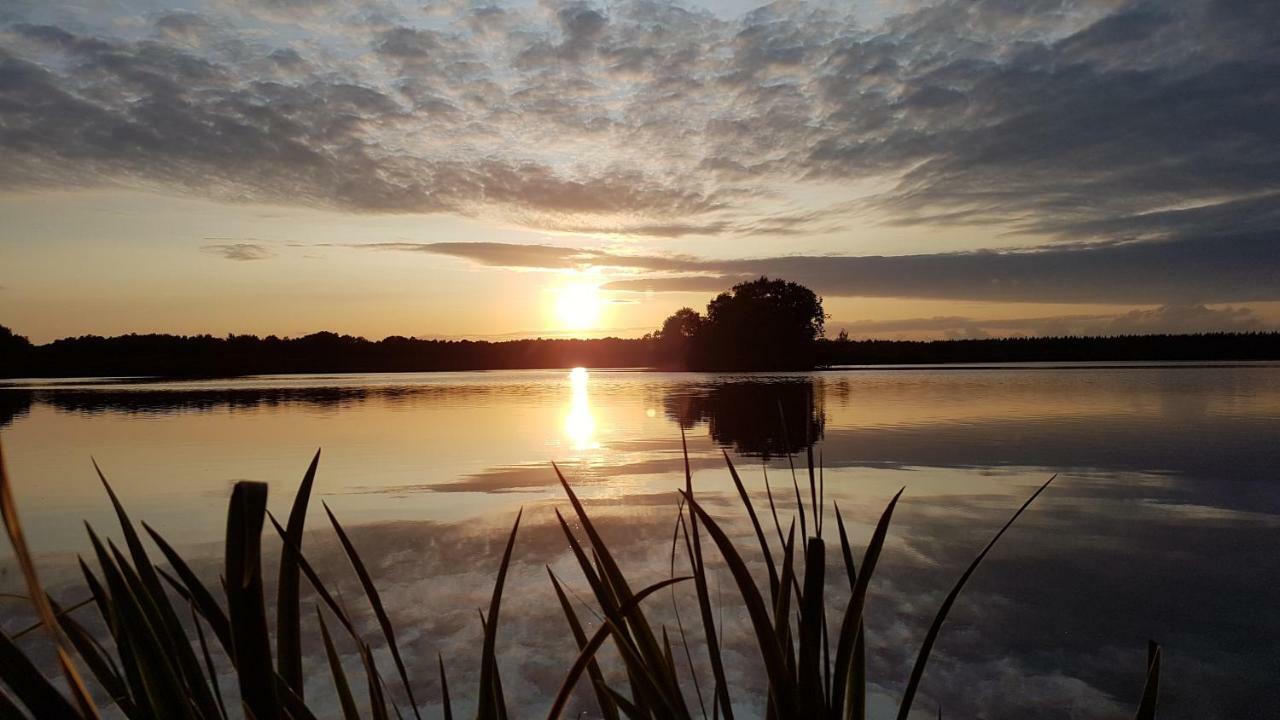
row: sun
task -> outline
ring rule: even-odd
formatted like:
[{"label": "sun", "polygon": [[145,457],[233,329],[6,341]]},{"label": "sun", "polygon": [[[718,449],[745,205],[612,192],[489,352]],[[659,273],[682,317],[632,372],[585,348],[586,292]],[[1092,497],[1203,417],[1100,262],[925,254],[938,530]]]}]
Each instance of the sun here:
[{"label": "sun", "polygon": [[570,330],[590,330],[598,327],[602,314],[603,303],[598,285],[581,282],[574,282],[562,286],[556,290],[556,316],[561,329]]}]

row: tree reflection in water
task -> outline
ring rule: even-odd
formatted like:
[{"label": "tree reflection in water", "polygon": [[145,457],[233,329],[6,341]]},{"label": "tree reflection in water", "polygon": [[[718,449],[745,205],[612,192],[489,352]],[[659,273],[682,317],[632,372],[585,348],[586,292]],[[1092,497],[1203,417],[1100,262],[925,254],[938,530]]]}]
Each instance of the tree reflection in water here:
[{"label": "tree reflection in water", "polygon": [[720,382],[714,384],[673,387],[664,400],[665,414],[686,430],[706,422],[711,438],[719,445],[732,448],[740,454],[768,459],[802,452],[822,438],[826,419],[820,394],[816,392],[814,380],[807,378],[788,378],[762,382],[755,378]]}]

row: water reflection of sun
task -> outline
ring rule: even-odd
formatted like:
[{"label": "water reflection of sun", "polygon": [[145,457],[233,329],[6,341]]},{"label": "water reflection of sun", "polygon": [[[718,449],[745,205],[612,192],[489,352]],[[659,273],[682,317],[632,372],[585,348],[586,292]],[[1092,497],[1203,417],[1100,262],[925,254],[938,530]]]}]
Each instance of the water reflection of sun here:
[{"label": "water reflection of sun", "polygon": [[569,375],[571,394],[569,410],[565,418],[565,431],[574,449],[580,451],[598,448],[598,444],[594,442],[596,426],[588,398],[588,373],[585,368],[577,367],[572,370]]}]

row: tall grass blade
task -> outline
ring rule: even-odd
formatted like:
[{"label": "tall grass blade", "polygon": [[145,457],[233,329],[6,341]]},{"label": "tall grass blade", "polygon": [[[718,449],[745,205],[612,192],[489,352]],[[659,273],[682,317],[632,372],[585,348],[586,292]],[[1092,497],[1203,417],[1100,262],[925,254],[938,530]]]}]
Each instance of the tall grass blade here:
[{"label": "tall grass blade", "polygon": [[1159,689],[1161,657],[1161,647],[1152,640],[1148,646],[1148,661],[1146,677],[1142,698],[1139,707],[1135,716],[1135,720],[1155,720]]},{"label": "tall grass blade", "polygon": [[337,534],[347,556],[353,567],[377,618],[387,643],[415,717],[420,719],[417,703],[412,690],[396,639],[394,629],[386,613],[379,594],[365,566],[342,526],[326,503],[324,507],[329,519]]},{"label": "tall grass blade", "polygon": [[[356,630],[343,606],[331,595],[321,579],[299,549],[295,548],[296,558],[300,568],[317,594],[331,611],[355,641],[359,642],[360,638]],[[273,515],[268,511],[267,516],[280,537],[283,543],[288,543],[287,531],[283,528]]]},{"label": "tall grass blade", "polygon": [[[53,609],[55,618],[61,623],[64,616],[79,609],[94,603],[96,601],[92,596],[65,608],[61,608],[50,596],[49,601]],[[43,622],[37,620],[35,623],[31,624],[12,634],[12,639],[18,640],[28,634],[44,628]],[[30,600],[26,595],[16,596],[24,600]]]},{"label": "tall grass blade", "polygon": [[7,692],[0,688],[0,720],[27,720],[27,716],[23,712],[19,706],[8,696]]},{"label": "tall grass blade", "polygon": [[861,634],[863,612],[869,583],[874,573],[888,530],[894,510],[905,488],[899,490],[889,502],[878,521],[863,557],[862,570],[858,573],[840,627],[834,671],[833,694],[831,705],[834,709],[842,707],[850,681],[851,660],[857,636]]},{"label": "tall grass blade", "polygon": [[[796,520],[792,517],[783,549],[783,563],[779,589],[773,605],[774,631],[786,661],[788,673],[794,673],[793,652],[794,648],[790,620],[790,606],[794,577],[794,541]],[[767,700],[765,717],[771,720],[778,717],[773,697],[769,696]]]},{"label": "tall grass blade", "polygon": [[824,616],[823,596],[825,577],[825,547],[821,538],[811,537],[808,541],[803,589],[800,601],[798,679],[798,694],[800,716],[818,718],[826,711],[826,705],[822,683],[821,661],[822,631]]},{"label": "tall grass blade", "polygon": [[507,541],[491,598],[485,629],[481,661],[481,673],[478,692],[479,702],[478,719],[483,720],[496,720],[505,713],[504,702],[500,690],[497,686],[497,675],[496,638],[503,589],[523,512],[522,508],[517,516]]},{"label": "tall grass blade", "polygon": [[[834,683],[831,691],[833,700],[830,713],[832,720],[865,720],[866,708],[866,677],[865,624],[860,617],[850,665],[849,680],[842,691]],[[835,512],[842,555],[851,592],[857,587],[857,572],[846,530],[838,504],[835,504]],[[845,693],[843,712],[835,697],[837,692]],[[837,674],[835,683],[844,682]]]},{"label": "tall grass blade", "polygon": [[190,604],[190,610],[193,624],[195,628],[211,687],[218,709],[218,716],[224,720],[228,717],[217,675],[217,671],[213,661],[205,635],[202,628],[202,622],[194,604]]},{"label": "tall grass blade", "polygon": [[287,720],[318,720],[302,698],[292,690],[278,673],[273,673],[278,695],[282,703],[281,708],[283,717]]},{"label": "tall grass blade", "polygon": [[[588,641],[586,645],[581,651],[564,679],[548,714],[548,720],[554,720],[560,717],[568,701],[577,682],[598,650],[611,633],[616,634],[620,629],[610,621],[601,625]],[[688,577],[666,579],[642,589],[631,597],[620,609],[621,616],[628,617],[638,610],[641,602],[646,598],[661,589],[689,579]],[[615,700],[621,708],[624,704],[615,695]]]},{"label": "tall grass blade", "polygon": [[760,522],[735,466],[726,451],[722,451],[732,479],[750,519],[764,558],[769,578],[771,593],[775,599],[778,589],[778,576],[773,557]]},{"label": "tall grass blade", "polygon": [[242,481],[235,484],[228,513],[225,547],[225,580],[235,661],[243,705],[259,720],[275,720],[280,717],[280,705],[271,660],[261,567],[261,533],[266,513],[267,486],[262,483]]},{"label": "tall grass blade", "polygon": [[[601,568],[600,576],[605,586],[615,599],[606,601],[605,609],[617,614],[616,608],[626,604],[633,594],[622,572],[576,494],[556,464],[551,463],[580,522],[590,541]],[[642,613],[622,620],[614,619],[623,633],[623,638],[633,637],[637,651],[650,667],[660,668],[665,666],[665,660],[656,638]]]},{"label": "tall grass blade", "polygon": [[118,561],[122,574],[127,579],[144,612],[150,619],[162,648],[166,648],[191,700],[202,716],[212,717],[217,714],[217,705],[207,684],[190,642],[165,592],[164,588],[136,529],[126,510],[97,463],[93,461],[94,470],[107,493],[116,515],[133,563],[132,570],[121,556]]},{"label": "tall grass blade", "polygon": [[301,549],[308,505],[320,457],[321,450],[317,449],[297,490],[288,520],[287,530],[290,542],[282,545],[277,592],[277,622],[276,645],[278,672],[288,686],[299,696],[303,696],[303,684],[299,590],[300,586],[300,571],[296,548]]},{"label": "tall grass blade", "polygon": [[453,715],[446,671],[442,656],[438,654],[439,675],[440,675],[443,716],[444,720],[453,720]]},{"label": "tall grass blade", "polygon": [[221,606],[184,560],[160,534],[144,522],[142,525],[165,557],[185,588],[191,600],[205,619],[227,653],[232,655],[232,642],[229,619]]},{"label": "tall grass blade", "polygon": [[[684,654],[702,718],[707,719],[705,700],[702,692],[697,669],[694,663],[678,602],[674,586],[671,591],[672,610],[675,618]],[[673,528],[673,534],[670,553],[669,568],[669,577],[676,577],[675,566],[678,543],[682,535],[687,549],[690,545],[685,520],[683,499],[681,499],[677,511],[677,520]]]},{"label": "tall grass blade", "polygon": [[[148,696],[136,663],[135,655],[121,626],[119,613],[113,605],[109,594],[97,577],[90,569],[82,557],[78,557],[78,563],[86,583],[90,590],[100,611],[102,619],[115,643],[124,677],[132,704],[140,706],[147,701]],[[91,539],[97,536],[86,522],[86,530]],[[108,576],[104,568],[104,579]],[[98,557],[103,557],[99,552]]]},{"label": "tall grass blade", "polygon": [[56,602],[50,598],[49,602],[55,611],[61,628],[97,681],[113,700],[119,704],[126,715],[130,715],[131,704],[127,696],[127,690],[118,670],[110,656],[94,637],[68,614],[60,609]]},{"label": "tall grass blade", "polygon": [[[1031,504],[1054,480],[1058,476],[1054,475],[1036,490],[1020,507],[969,565],[944,600],[925,637],[914,665],[899,709],[898,720],[907,720],[912,702],[924,672],[928,658],[948,613],[966,582],[1002,536]],[[864,567],[864,575],[868,571]]]},{"label": "tall grass blade", "polygon": [[370,705],[370,709],[373,720],[389,720],[387,709],[387,701],[383,693],[381,676],[377,669],[370,646],[357,638],[358,647],[362,662],[365,668]]},{"label": "tall grass blade", "polygon": [[770,692],[777,710],[783,718],[795,716],[796,702],[796,692],[794,678],[787,670],[787,661],[779,644],[766,606],[745,563],[728,537],[711,516],[692,498],[686,497],[689,507],[700,517],[733,575],[755,631],[756,639],[770,682]]},{"label": "tall grass blade", "polygon": [[[111,626],[127,673],[132,669],[134,676],[130,681],[131,688],[136,688],[135,700],[140,708],[149,708],[151,713],[166,717],[179,718],[190,717],[191,709],[187,702],[185,689],[177,670],[172,666],[156,631],[151,624],[121,567],[94,532],[90,531],[90,538],[110,592]],[[117,549],[114,554],[121,557]]]},{"label": "tall grass blade", "polygon": [[[733,716],[717,628],[710,600],[697,516],[691,513],[687,535],[691,541],[690,563],[695,585],[695,590],[706,640],[709,659],[715,683],[714,695],[718,700],[717,707],[722,708],[726,720],[732,720]],[[685,472],[685,498],[691,502],[694,494],[686,440],[682,428],[681,435]]]},{"label": "tall grass blade", "polygon": [[316,614],[328,662],[344,720],[359,720],[359,715],[341,659],[336,649],[320,608],[316,606]]},{"label": "tall grass blade", "polygon": [[31,601],[54,646],[59,664],[78,712],[73,711],[69,717],[98,718],[97,709],[70,655],[64,648],[53,610],[44,591],[22,529],[2,449],[0,447],[0,512],[17,562],[21,569]]},{"label": "tall grass blade", "polygon": [[37,718],[79,718],[84,717],[79,710],[66,699],[58,690],[22,652],[7,633],[0,631],[0,676],[23,705]]},{"label": "tall grass blade", "polygon": [[[588,639],[574,610],[558,579],[548,565],[547,571],[564,614],[580,651],[585,647]],[[617,707],[606,691],[606,685],[597,661],[593,657],[589,662],[587,670],[597,697],[601,716],[609,720],[618,720]]]}]

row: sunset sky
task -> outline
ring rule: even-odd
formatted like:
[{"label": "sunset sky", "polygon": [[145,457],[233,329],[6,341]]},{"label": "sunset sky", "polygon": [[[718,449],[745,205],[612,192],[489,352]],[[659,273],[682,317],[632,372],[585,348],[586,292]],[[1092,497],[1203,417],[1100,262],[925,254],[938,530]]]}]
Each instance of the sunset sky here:
[{"label": "sunset sky", "polygon": [[909,337],[1273,329],[1280,323],[1280,15],[1275,0],[982,0],[747,3],[739,0],[590,2],[254,0],[110,1],[0,0],[0,322],[40,342],[67,335],[137,332],[301,334],[324,329],[367,336],[478,337],[641,335],[682,304],[701,309],[711,295],[741,279],[766,274],[804,283],[825,297],[830,335]]}]

